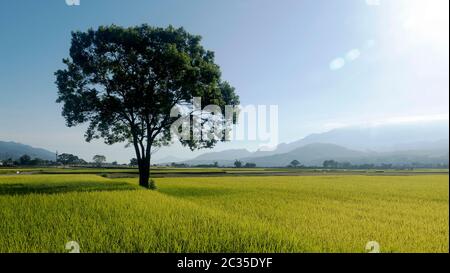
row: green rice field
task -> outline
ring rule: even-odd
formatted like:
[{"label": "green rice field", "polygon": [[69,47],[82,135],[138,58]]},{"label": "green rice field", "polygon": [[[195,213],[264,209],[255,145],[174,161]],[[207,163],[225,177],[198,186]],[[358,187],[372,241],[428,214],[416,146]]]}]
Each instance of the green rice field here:
[{"label": "green rice field", "polygon": [[449,252],[449,174],[409,175],[325,175],[241,176],[208,177],[196,176],[154,178],[159,190],[153,191],[138,187],[136,177],[108,178],[93,174],[86,174],[80,171],[80,174],[40,174],[0,175],[0,252],[67,252],[64,245],[69,241],[76,241],[80,246],[80,252],[228,252],[290,252],[300,253],[309,252],[366,252],[365,247],[370,240],[380,243],[381,252]]}]

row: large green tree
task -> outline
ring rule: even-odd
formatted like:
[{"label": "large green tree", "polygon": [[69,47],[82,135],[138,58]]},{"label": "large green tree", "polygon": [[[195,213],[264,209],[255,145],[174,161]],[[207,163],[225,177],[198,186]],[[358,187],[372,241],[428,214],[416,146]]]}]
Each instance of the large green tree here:
[{"label": "large green tree", "polygon": [[57,162],[59,162],[63,164],[63,165],[78,164],[84,163],[84,160],[81,159],[77,156],[70,154],[65,153],[58,155]]},{"label": "large green tree", "polygon": [[[140,174],[140,186],[149,187],[150,167],[152,148],[168,144],[170,140],[170,127],[178,119],[169,115],[173,106],[187,104],[194,97],[201,97],[203,105],[215,104],[224,111],[226,105],[238,105],[239,99],[233,87],[222,80],[219,66],[214,61],[214,53],[202,48],[200,36],[191,35],[182,28],[158,28],[146,25],[126,28],[112,25],[100,27],[96,30],[91,29],[86,32],[73,32],[69,58],[62,60],[67,67],[55,72],[58,89],[58,102],[63,104],[63,114],[69,127],[85,123],[89,124],[85,137],[88,142],[94,139],[103,138],[107,144],[127,142],[135,148]],[[179,139],[182,144],[193,149],[213,147],[218,141],[225,141],[224,134],[221,138],[200,139],[195,137]],[[189,123],[190,136],[198,134],[194,123]],[[202,124],[208,122],[207,114],[201,119]],[[222,123],[230,125],[236,120],[234,115],[232,121]]]},{"label": "large green tree", "polygon": [[106,163],[106,157],[103,155],[95,155],[93,158],[93,160],[96,164],[97,166],[101,167],[101,166],[105,161]]},{"label": "large green tree", "polygon": [[297,160],[293,160],[292,162],[291,160],[290,166],[293,166],[291,167],[296,168],[300,165],[302,164]]}]

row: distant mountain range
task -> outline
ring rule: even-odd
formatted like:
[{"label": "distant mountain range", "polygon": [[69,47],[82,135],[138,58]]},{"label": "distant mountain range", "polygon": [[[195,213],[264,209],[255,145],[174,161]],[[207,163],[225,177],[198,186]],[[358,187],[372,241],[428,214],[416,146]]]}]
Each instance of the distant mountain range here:
[{"label": "distant mountain range", "polygon": [[154,159],[152,162],[152,164],[169,163],[175,162],[179,162],[184,160],[188,160],[185,158],[178,157],[174,156],[170,156],[170,155],[158,159]]},{"label": "distant mountain range", "polygon": [[[212,164],[216,162],[222,166],[233,166],[234,160],[240,160],[246,163],[254,163],[259,167],[281,167],[286,166],[293,160],[299,160],[303,165],[310,166],[322,165],[324,160],[333,160],[355,164],[379,164],[384,163],[398,165],[415,163],[430,164],[449,164],[449,125],[447,120],[440,122],[430,122],[383,125],[370,127],[355,127],[335,129],[324,133],[310,135],[295,142],[279,144],[273,151],[261,151],[251,152],[245,149],[237,149],[206,153],[189,160],[171,156],[166,157],[154,162],[160,164],[169,164],[173,162],[195,165]],[[0,141],[0,160],[11,158],[16,159],[26,154],[34,158],[39,158],[47,160],[54,160],[55,154],[47,150],[13,142],[6,142]]]},{"label": "distant mountain range", "polygon": [[237,159],[242,158],[252,157],[253,155],[254,154],[245,149],[234,149],[232,150],[227,150],[219,152],[213,152],[207,153],[200,155],[194,159],[194,160],[205,163],[219,160],[224,161],[228,161]]},{"label": "distant mountain range", "polygon": [[417,162],[439,164],[448,163],[449,157],[449,125],[447,121],[437,122],[423,122],[383,125],[368,127],[353,127],[336,129],[320,134],[312,134],[295,142],[279,144],[274,151],[262,151],[250,152],[246,150],[229,150],[203,154],[193,159],[181,162],[191,165],[219,163],[224,166],[232,166],[235,160],[254,163],[261,167],[275,167],[286,166],[293,160],[297,160],[306,165],[321,165],[324,160],[332,160],[349,162],[353,164],[379,164],[383,163],[396,165],[403,164],[409,164]]},{"label": "distant mountain range", "polygon": [[46,160],[55,160],[55,153],[49,151],[44,149],[39,148],[35,148],[30,146],[14,142],[8,142],[0,141],[0,160],[3,160],[11,158],[15,160],[26,154],[33,158],[38,158]]}]

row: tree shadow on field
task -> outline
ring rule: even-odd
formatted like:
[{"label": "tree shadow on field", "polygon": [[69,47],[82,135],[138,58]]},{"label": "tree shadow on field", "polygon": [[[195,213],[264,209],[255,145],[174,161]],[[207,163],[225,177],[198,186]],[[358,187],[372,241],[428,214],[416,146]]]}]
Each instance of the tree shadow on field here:
[{"label": "tree shadow on field", "polygon": [[0,195],[16,195],[39,194],[53,194],[73,192],[82,192],[105,191],[135,190],[139,189],[138,186],[123,182],[72,182],[68,183],[4,183],[0,183]]}]

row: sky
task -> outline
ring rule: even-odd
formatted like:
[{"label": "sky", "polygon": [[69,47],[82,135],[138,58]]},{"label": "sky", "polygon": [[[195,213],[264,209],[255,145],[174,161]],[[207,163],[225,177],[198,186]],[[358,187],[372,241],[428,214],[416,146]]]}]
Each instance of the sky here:
[{"label": "sky", "polygon": [[[334,128],[361,124],[421,120],[448,119],[449,109],[449,0],[443,0],[260,0],[132,0],[81,0],[79,6],[68,6],[65,0],[12,0],[0,2],[0,140],[19,142],[56,151],[76,154],[89,161],[94,154],[104,154],[109,161],[129,162],[134,150],[124,148],[124,144],[108,146],[99,141],[86,143],[83,137],[85,127],[66,128],[61,112],[61,105],[56,103],[57,94],[54,72],[63,67],[62,59],[68,57],[71,31],[88,29],[111,24],[130,26],[146,23],[157,26],[182,26],[191,33],[201,35],[203,47],[215,52],[216,62],[221,67],[223,78],[235,87],[243,105],[278,105],[278,137],[280,142],[292,142],[312,133],[323,132]],[[174,144],[156,153],[153,158],[172,156],[187,158],[205,151],[193,153]],[[234,148],[257,149],[265,144],[260,141],[237,141],[218,145],[215,150]]]}]

